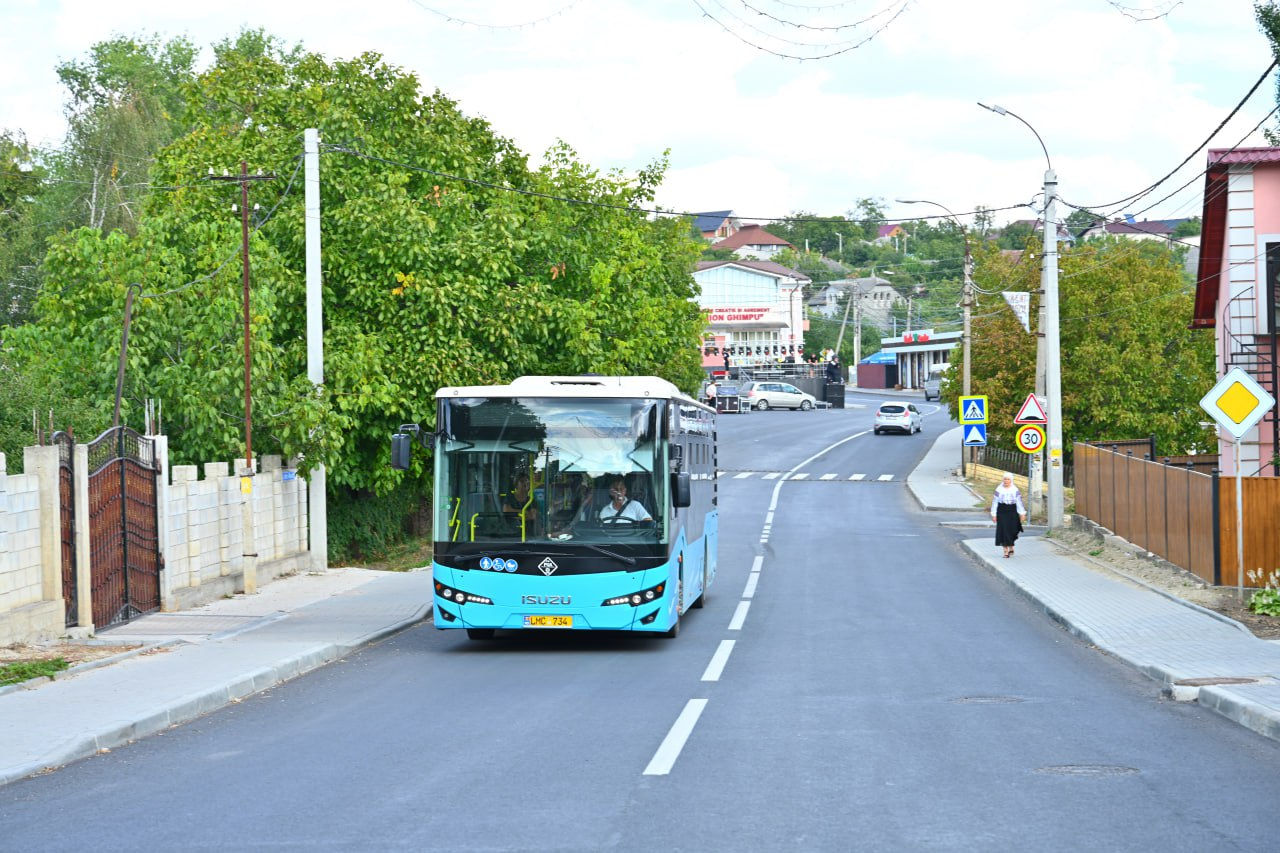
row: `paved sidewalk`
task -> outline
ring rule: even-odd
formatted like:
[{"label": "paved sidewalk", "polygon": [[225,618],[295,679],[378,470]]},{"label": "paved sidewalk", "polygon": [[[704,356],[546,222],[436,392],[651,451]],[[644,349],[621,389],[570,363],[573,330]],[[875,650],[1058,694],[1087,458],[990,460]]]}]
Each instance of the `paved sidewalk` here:
[{"label": "paved sidewalk", "polygon": [[113,643],[143,642],[154,651],[0,695],[0,784],[67,763],[190,720],[316,668],[425,618],[430,604],[430,572],[398,573],[338,568],[327,572],[282,578],[264,586],[260,594],[219,601],[190,611],[152,614],[120,628],[101,632],[99,639]]},{"label": "paved sidewalk", "polygon": [[981,514],[983,510],[980,497],[970,490],[960,477],[958,471],[961,461],[962,428],[957,427],[941,435],[907,479],[908,487],[922,508],[929,510],[964,511]]},{"label": "paved sidewalk", "polygon": [[[1104,569],[1092,567],[1036,533],[1044,528],[1031,527],[1019,540],[1014,558],[1004,559],[990,537],[962,541],[965,549],[1072,633],[1157,680],[1176,700],[1197,702],[1269,738],[1280,740],[1280,644],[1259,640],[1242,625],[1213,612],[1133,582]],[[924,509],[984,512],[974,506],[977,498],[957,479],[960,427],[941,435],[908,479],[909,488]],[[1219,683],[1225,679],[1244,683]]]}]

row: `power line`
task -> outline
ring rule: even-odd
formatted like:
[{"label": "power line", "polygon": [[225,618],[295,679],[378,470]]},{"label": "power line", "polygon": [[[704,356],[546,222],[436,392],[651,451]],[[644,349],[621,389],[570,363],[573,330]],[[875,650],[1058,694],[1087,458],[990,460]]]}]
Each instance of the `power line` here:
[{"label": "power line", "polygon": [[1144,189],[1115,201],[1097,204],[1078,205],[1070,204],[1069,206],[1079,209],[1090,208],[1102,208],[1120,206],[1136,200],[1153,191],[1170,178],[1208,145],[1217,134],[1239,111],[1250,99],[1260,86],[1277,66],[1277,61],[1273,59],[1267,68],[1231,111],[1197,147],[1173,169],[1164,176]]}]

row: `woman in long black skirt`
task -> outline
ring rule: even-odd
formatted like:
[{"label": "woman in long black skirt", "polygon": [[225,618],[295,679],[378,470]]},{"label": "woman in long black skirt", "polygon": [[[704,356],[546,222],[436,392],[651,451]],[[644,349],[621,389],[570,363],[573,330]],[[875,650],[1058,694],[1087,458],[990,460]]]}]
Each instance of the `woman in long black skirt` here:
[{"label": "woman in long black skirt", "polygon": [[1022,522],[1027,518],[1020,491],[1013,483],[1012,474],[1004,473],[1000,487],[996,487],[991,508],[991,516],[996,525],[995,544],[1003,547],[1005,559],[1012,556],[1017,537],[1023,531]]}]

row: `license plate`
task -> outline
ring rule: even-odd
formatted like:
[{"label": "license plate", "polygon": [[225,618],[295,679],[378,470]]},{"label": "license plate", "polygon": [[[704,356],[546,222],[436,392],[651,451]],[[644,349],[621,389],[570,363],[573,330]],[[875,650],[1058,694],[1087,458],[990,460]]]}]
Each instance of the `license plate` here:
[{"label": "license plate", "polygon": [[573,617],[569,615],[525,615],[523,622],[525,628],[571,628],[573,625]]}]

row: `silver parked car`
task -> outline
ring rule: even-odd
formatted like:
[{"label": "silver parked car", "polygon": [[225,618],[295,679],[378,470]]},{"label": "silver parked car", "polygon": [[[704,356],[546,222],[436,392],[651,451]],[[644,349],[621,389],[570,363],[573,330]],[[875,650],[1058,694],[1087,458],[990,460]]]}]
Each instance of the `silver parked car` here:
[{"label": "silver parked car", "polygon": [[914,403],[886,401],[880,405],[875,415],[874,432],[877,436],[883,432],[895,431],[910,435],[920,431],[922,427],[922,416]]},{"label": "silver parked car", "polygon": [[816,398],[788,383],[779,381],[752,381],[745,384],[740,388],[744,404],[761,411],[773,408],[786,408],[807,411],[815,408]]}]

